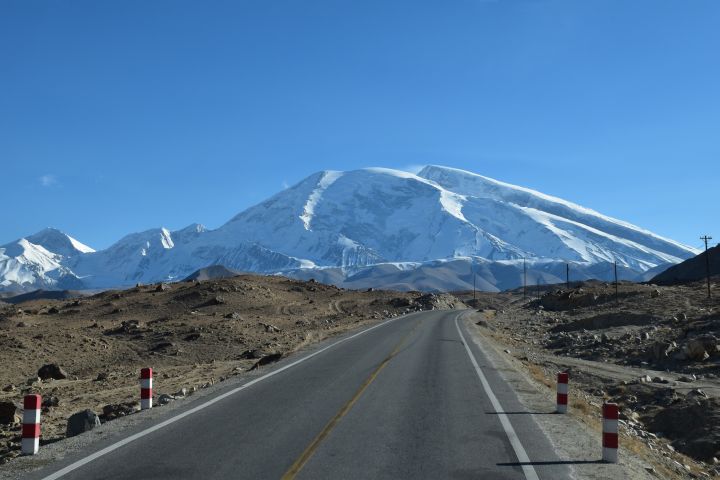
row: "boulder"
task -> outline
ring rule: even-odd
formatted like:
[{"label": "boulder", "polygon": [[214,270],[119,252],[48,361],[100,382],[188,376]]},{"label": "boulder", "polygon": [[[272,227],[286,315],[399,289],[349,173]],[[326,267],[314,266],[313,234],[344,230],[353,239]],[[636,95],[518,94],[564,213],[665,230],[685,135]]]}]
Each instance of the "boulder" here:
[{"label": "boulder", "polygon": [[12,402],[6,401],[0,401],[0,424],[4,424],[6,425],[16,423],[20,420],[17,414],[17,409],[16,405]]},{"label": "boulder", "polygon": [[668,358],[669,354],[673,352],[677,348],[677,344],[674,342],[655,342],[651,348],[651,353],[652,359],[656,362],[662,361]]},{"label": "boulder", "polygon": [[692,340],[691,340],[684,346],[683,351],[687,359],[694,361],[703,361],[709,357],[709,355],[706,351],[704,342],[697,338]]},{"label": "boulder", "polygon": [[66,432],[66,436],[70,437],[78,435],[84,432],[89,431],[101,425],[100,419],[92,410],[86,409],[86,410],[73,414],[68,420]]},{"label": "boulder", "polygon": [[43,380],[52,379],[58,380],[65,379],[69,376],[59,365],[55,364],[48,364],[41,367],[38,371],[38,377]]}]

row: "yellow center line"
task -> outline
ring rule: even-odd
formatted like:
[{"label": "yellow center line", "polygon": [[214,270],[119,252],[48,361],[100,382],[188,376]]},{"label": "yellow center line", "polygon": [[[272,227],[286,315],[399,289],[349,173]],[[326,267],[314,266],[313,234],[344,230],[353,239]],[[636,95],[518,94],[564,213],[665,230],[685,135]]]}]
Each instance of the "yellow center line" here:
[{"label": "yellow center line", "polygon": [[400,341],[393,350],[378,366],[363,383],[351,398],[337,413],[327,424],[323,429],[313,440],[288,470],[281,478],[281,480],[293,480],[314,454],[321,443],[331,432],[339,422],[352,408],[368,387],[377,377],[394,356],[398,354],[405,342],[416,329],[420,322],[418,322]]}]

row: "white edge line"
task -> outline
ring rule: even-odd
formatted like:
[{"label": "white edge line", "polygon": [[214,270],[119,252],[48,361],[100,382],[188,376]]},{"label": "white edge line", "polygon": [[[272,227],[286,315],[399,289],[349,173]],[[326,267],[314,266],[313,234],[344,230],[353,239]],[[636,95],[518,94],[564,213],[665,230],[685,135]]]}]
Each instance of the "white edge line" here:
[{"label": "white edge line", "polygon": [[293,367],[338,345],[399,319],[407,316],[392,318],[347,337],[265,375],[261,376],[193,408],[168,419],[158,424],[141,431],[100,450],[57,471],[43,478],[43,480],[55,480],[105,455],[149,434],[161,429],[183,418],[193,414],[210,406],[253,385],[273,376]]},{"label": "white edge line", "polygon": [[521,466],[527,480],[540,480],[529,459],[525,450],[508,417],[504,412],[502,406],[490,387],[490,385],[480,367],[462,333],[457,319],[463,314],[455,316],[455,323],[458,333],[486,393],[502,425]]}]

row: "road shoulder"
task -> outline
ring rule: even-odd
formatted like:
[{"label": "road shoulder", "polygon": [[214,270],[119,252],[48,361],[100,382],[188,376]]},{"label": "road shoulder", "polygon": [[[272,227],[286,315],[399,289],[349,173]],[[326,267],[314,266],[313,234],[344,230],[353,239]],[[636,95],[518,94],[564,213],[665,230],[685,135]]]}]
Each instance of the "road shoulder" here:
[{"label": "road shoulder", "polygon": [[[577,480],[598,480],[612,478],[652,479],[656,478],[648,473],[645,468],[646,464],[629,452],[621,450],[621,463],[616,465],[597,463],[601,456],[600,433],[579,419],[577,413],[571,411],[568,415],[548,415],[544,414],[532,415],[533,419],[554,446],[558,456],[570,465],[572,474]],[[548,412],[554,409],[554,392],[534,379],[522,363],[504,352],[502,347],[484,335],[475,323],[482,318],[472,312],[461,315],[461,319],[470,335],[471,340],[477,345],[501,376],[515,391],[519,400],[528,412]],[[530,454],[530,461],[538,461]]]}]

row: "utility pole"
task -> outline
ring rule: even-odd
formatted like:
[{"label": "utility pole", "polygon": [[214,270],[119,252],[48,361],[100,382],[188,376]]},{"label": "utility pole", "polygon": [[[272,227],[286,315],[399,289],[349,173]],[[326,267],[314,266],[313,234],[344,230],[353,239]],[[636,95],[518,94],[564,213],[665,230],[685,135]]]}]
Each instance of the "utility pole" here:
[{"label": "utility pole", "polygon": [[525,299],[527,294],[527,274],[526,261],[524,257],[523,258],[523,270],[524,274],[523,279],[523,299]]},{"label": "utility pole", "polygon": [[713,238],[709,236],[705,235],[700,240],[704,240],[705,246],[706,268],[707,285],[707,289],[708,299],[712,298],[711,297],[710,272],[710,262],[708,250],[708,241]]},{"label": "utility pole", "polygon": [[566,263],[566,285],[568,290],[570,289],[569,270],[569,263]]},{"label": "utility pole", "polygon": [[476,275],[475,275],[473,267],[471,265],[471,271],[473,278],[473,300],[475,303],[476,299]]},{"label": "utility pole", "polygon": [[616,259],[614,262],[614,268],[615,288],[615,295],[616,303],[617,305],[619,303],[618,286],[617,261]]}]

